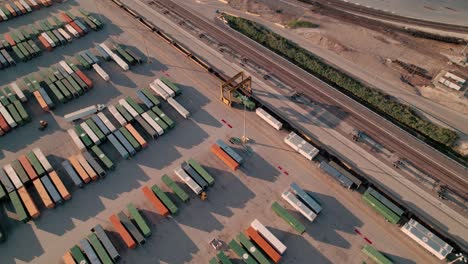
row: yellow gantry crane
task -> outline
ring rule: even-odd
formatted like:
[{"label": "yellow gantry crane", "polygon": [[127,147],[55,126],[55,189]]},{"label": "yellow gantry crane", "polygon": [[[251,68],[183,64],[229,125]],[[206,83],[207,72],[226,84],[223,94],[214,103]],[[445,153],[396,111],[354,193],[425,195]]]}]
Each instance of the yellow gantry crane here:
[{"label": "yellow gantry crane", "polygon": [[242,100],[237,99],[235,95],[237,92],[237,90],[241,90],[245,95],[250,96],[252,95],[252,81],[250,76],[246,76],[246,74],[242,71],[237,74],[233,77],[225,82],[221,84],[220,88],[221,98],[222,102],[232,107],[232,102],[243,103]]}]

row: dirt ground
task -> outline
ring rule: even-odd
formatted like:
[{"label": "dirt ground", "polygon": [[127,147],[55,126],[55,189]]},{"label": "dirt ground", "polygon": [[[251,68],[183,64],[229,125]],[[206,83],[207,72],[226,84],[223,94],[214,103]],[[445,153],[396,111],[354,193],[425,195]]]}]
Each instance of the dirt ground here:
[{"label": "dirt ground", "polygon": [[[293,19],[306,20],[320,25],[320,28],[301,28],[292,30],[309,40],[315,45],[325,48],[363,67],[378,76],[393,83],[398,86],[404,87],[416,95],[425,97],[437,103],[468,115],[468,101],[462,92],[458,92],[442,89],[438,89],[429,84],[430,80],[417,78],[392,62],[397,59],[404,62],[416,65],[427,70],[428,75],[434,76],[443,69],[457,72],[464,76],[468,76],[468,69],[448,64],[448,59],[444,54],[455,56],[459,55],[463,47],[459,45],[449,44],[428,40],[416,38],[400,33],[385,31],[381,32],[319,14],[319,10],[313,8],[307,9],[300,6],[295,6],[279,1],[255,0],[230,0],[229,5],[234,8],[256,14],[272,22],[284,24]],[[406,77],[414,86],[403,83],[399,77]]]}]

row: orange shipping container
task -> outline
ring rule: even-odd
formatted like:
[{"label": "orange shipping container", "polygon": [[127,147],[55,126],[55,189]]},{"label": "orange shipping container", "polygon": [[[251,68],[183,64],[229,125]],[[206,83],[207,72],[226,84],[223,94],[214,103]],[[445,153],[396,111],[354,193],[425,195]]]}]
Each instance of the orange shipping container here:
[{"label": "orange shipping container", "polygon": [[167,208],[165,206],[153,192],[153,191],[148,188],[150,187],[144,186],[142,189],[142,190],[144,194],[151,203],[157,210],[161,215],[166,216],[170,213],[169,212]]},{"label": "orange shipping container", "polygon": [[80,153],[76,155],[76,157],[79,162],[93,181],[97,180],[98,179],[98,175],[97,174],[90,165],[81,153]]},{"label": "orange shipping container", "polygon": [[74,168],[77,172],[80,177],[82,178],[83,182],[87,183],[90,182],[91,178],[90,177],[83,168],[80,164],[75,156],[72,156],[68,158],[68,159]]},{"label": "orange shipping container", "polygon": [[71,199],[71,195],[64,185],[58,174],[54,171],[53,171],[49,173],[50,178],[64,200],[68,200]]},{"label": "orange shipping container", "polygon": [[19,160],[21,164],[23,168],[24,168],[28,175],[31,180],[35,180],[38,176],[34,169],[25,155],[22,155],[18,157],[18,162]]},{"label": "orange shipping container", "polygon": [[25,8],[17,1],[14,2],[14,3],[18,8],[21,12],[21,13],[26,14],[27,12]]},{"label": "orange shipping container", "polygon": [[138,142],[142,147],[142,148],[146,148],[148,144],[147,143],[144,139],[130,123],[129,123],[126,125],[125,126]]},{"label": "orange shipping container", "polygon": [[30,216],[34,219],[38,218],[40,214],[39,210],[38,209],[28,192],[24,186],[23,186],[18,189],[18,193]]},{"label": "orange shipping container", "polygon": [[35,180],[34,179],[33,183],[42,200],[44,204],[47,208],[53,208],[56,206],[47,192],[43,184],[39,178]]},{"label": "orange shipping container", "polygon": [[30,0],[27,1],[30,6],[36,9],[39,9],[39,4],[38,6],[37,2],[32,3],[34,2]]},{"label": "orange shipping container", "polygon": [[60,13],[60,17],[61,16],[63,21],[67,23],[73,22],[73,21],[68,15],[64,13]]},{"label": "orange shipping container", "polygon": [[129,248],[133,248],[132,249],[136,247],[136,243],[135,242],[129,233],[122,224],[118,218],[115,214],[114,214],[109,217],[109,221],[111,222],[115,229],[119,234]]},{"label": "orange shipping container", "polygon": [[48,106],[42,96],[39,91],[37,91],[37,90],[33,92],[33,94],[41,107],[44,111],[50,111],[49,107]]},{"label": "orange shipping container", "polygon": [[254,229],[250,226],[246,231],[247,236],[251,238],[268,256],[272,259],[274,263],[278,263],[281,259],[281,255]]},{"label": "orange shipping container", "polygon": [[64,263],[67,264],[76,264],[76,263],[72,256],[70,252],[67,251],[63,256],[62,258]]},{"label": "orange shipping container", "polygon": [[45,49],[49,50],[47,51],[52,51],[52,46],[50,44],[43,36],[39,35],[38,38],[41,43]]},{"label": "orange shipping container", "polygon": [[211,147],[211,151],[223,161],[227,166],[233,170],[237,170],[237,169],[239,166],[239,164],[221,149],[217,144],[213,144]]},{"label": "orange shipping container", "polygon": [[5,4],[5,8],[7,8],[7,9],[13,16],[17,16],[17,15],[16,11],[12,8],[10,4],[6,3],[8,4]]}]

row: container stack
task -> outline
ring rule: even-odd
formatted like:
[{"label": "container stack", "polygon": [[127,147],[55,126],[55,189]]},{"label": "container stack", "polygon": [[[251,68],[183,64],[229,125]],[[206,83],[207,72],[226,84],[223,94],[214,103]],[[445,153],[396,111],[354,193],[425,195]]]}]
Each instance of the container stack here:
[{"label": "container stack", "polygon": [[243,158],[233,149],[221,140],[217,140],[216,143],[211,146],[211,151],[220,159],[231,169],[235,171],[239,168],[240,164],[243,162]]},{"label": "container stack", "polygon": [[0,136],[4,135],[10,131],[14,128],[18,126],[24,125],[30,121],[30,117],[23,105],[27,100],[22,90],[18,87],[16,83],[12,83],[9,87],[5,87],[2,89],[0,89]]}]

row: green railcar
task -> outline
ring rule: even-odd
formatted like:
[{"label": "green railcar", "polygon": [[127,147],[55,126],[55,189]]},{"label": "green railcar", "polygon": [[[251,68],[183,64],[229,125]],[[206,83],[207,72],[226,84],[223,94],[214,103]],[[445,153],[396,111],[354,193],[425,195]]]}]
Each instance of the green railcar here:
[{"label": "green railcar", "polygon": [[152,233],[150,228],[146,222],[143,217],[135,206],[131,203],[130,202],[127,206],[130,216],[136,223],[142,234],[146,237],[152,236],[151,235]]},{"label": "green railcar", "polygon": [[168,117],[160,108],[155,106],[151,110],[157,114],[169,127],[169,128],[173,128],[175,125],[171,118]]},{"label": "green railcar", "polygon": [[99,159],[106,168],[110,170],[114,169],[114,165],[112,161],[106,156],[98,146],[95,145],[91,147],[91,149],[93,152]]},{"label": "green railcar", "polygon": [[214,184],[214,179],[198,162],[193,159],[189,159],[187,162],[201,177],[211,186]]},{"label": "green railcar", "polygon": [[13,104],[18,112],[21,118],[24,122],[28,122],[30,121],[30,117],[26,110],[23,106],[21,102],[18,100],[17,100],[13,102]]},{"label": "green railcar", "polygon": [[26,212],[26,210],[22,203],[18,194],[16,191],[13,191],[8,194],[9,197],[19,221],[26,222],[28,221],[28,216]]},{"label": "green railcar", "polygon": [[287,210],[276,202],[274,202],[271,207],[272,210],[280,217],[285,221],[295,230],[300,234],[304,233],[306,229],[304,225],[296,218],[290,214]]},{"label": "green railcar", "polygon": [[393,224],[397,224],[400,220],[401,217],[399,216],[379,201],[375,198],[368,192],[366,192],[362,197],[365,202],[373,208],[380,214],[388,221]]},{"label": "green railcar", "polygon": [[77,125],[74,127],[75,131],[80,138],[81,140],[87,148],[89,148],[93,146],[94,144],[93,142],[83,129],[78,125]]},{"label": "green railcar", "polygon": [[186,202],[189,201],[189,195],[175,182],[167,175],[165,173],[162,177],[162,181],[179,197],[182,201],[182,202]]},{"label": "green railcar", "polygon": [[152,190],[156,195],[164,204],[169,210],[172,214],[176,214],[178,212],[178,208],[177,207],[172,201],[164,192],[162,189],[160,189],[156,184],[152,186]]},{"label": "green railcar", "polygon": [[156,96],[152,94],[150,90],[146,88],[141,90],[143,91],[142,92],[155,106],[159,107],[161,104],[160,100],[158,100]]},{"label": "green railcar", "polygon": [[125,127],[120,127],[119,129],[120,131],[124,136],[130,143],[137,151],[141,149],[141,145],[138,142]]}]

